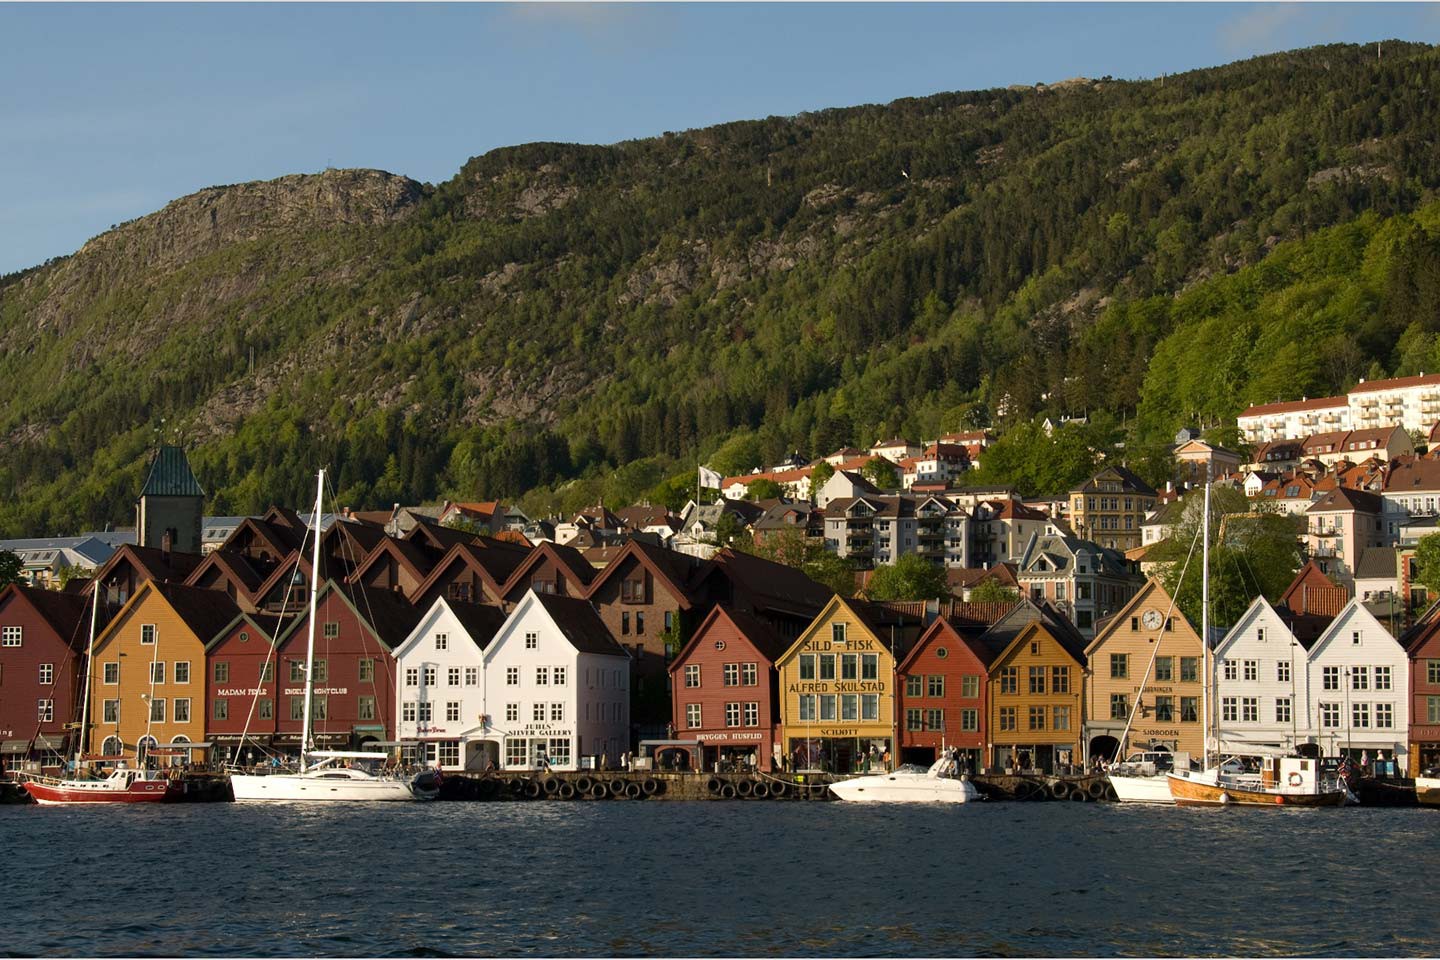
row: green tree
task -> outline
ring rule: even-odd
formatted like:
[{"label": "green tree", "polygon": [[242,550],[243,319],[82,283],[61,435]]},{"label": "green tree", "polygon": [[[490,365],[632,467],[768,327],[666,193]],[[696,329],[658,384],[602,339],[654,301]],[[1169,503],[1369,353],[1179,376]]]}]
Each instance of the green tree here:
[{"label": "green tree", "polygon": [[727,511],[722,513],[716,523],[712,536],[713,542],[721,548],[732,547],[739,549],[749,549],[753,544],[753,538],[749,531],[735,514]]},{"label": "green tree", "polygon": [[779,484],[769,479],[763,478],[751,482],[746,488],[746,499],[751,501],[777,498],[782,496],[784,492]]},{"label": "green tree", "polygon": [[1421,538],[1416,545],[1415,555],[1416,569],[1415,580],[1424,585],[1432,596],[1440,595],[1440,534],[1432,534]]},{"label": "green tree", "polygon": [[895,466],[883,457],[875,457],[865,463],[860,470],[861,475],[882,490],[890,490],[899,486],[899,479],[898,472]]},{"label": "green tree", "polygon": [[915,554],[902,555],[894,564],[881,565],[875,569],[866,587],[866,594],[871,600],[926,600],[946,597],[951,594],[945,569]]},{"label": "green tree", "polygon": [[0,588],[22,581],[23,564],[20,557],[16,553],[6,550],[0,550]]},{"label": "green tree", "polygon": [[809,498],[812,503],[817,501],[820,489],[835,474],[835,467],[828,462],[821,460],[813,469],[809,479]]},{"label": "green tree", "polygon": [[[1274,602],[1291,582],[1302,561],[1299,541],[1304,519],[1272,511],[1254,511],[1242,491],[1220,487],[1212,490],[1210,568],[1211,624],[1223,628],[1236,622],[1258,595]],[[1186,496],[1182,516],[1169,537],[1152,549],[1150,557],[1166,564],[1161,580],[1189,621],[1198,629],[1201,623],[1202,577],[1202,548],[1197,538],[1203,514],[1203,490],[1195,490]],[[1187,569],[1186,556],[1191,554]]]},{"label": "green tree", "polygon": [[981,603],[997,603],[1018,601],[1019,595],[1017,590],[1003,585],[995,577],[991,576],[984,579],[970,590],[970,601]]},{"label": "green tree", "polygon": [[855,588],[854,567],[849,561],[827,550],[819,539],[808,536],[799,528],[786,528],[767,535],[761,543],[754,546],[751,552],[758,556],[799,569],[816,582],[826,586],[836,593],[846,597],[852,596]]}]

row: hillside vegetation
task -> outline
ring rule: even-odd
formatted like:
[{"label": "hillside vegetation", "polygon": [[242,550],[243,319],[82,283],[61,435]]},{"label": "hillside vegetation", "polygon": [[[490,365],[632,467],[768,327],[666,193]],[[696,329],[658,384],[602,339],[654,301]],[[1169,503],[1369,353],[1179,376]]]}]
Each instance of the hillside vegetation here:
[{"label": "hillside vegetation", "polygon": [[[796,449],[817,455],[844,444],[984,425],[1004,428],[1038,414],[1092,414],[1086,447],[1124,439],[1132,464],[1155,476],[1162,443],[1185,421],[1217,428],[1249,402],[1343,390],[1360,377],[1440,368],[1440,214],[1431,203],[1440,180],[1440,54],[1428,46],[1387,42],[1379,64],[1373,48],[1332,45],[1149,81],[1077,81],[1051,87],[957,93],[714,127],[603,147],[535,143],[472,158],[452,180],[434,187],[377,171],[341,171],[205,190],[95,238],[76,254],[0,281],[0,534],[62,531],[128,518],[148,449],[159,435],[184,437],[217,514],[304,500],[308,473],[323,463],[336,470],[341,499],[359,508],[446,495],[519,497],[538,508],[684,495],[697,460],[739,470]],[[1004,457],[984,475],[1050,493],[1089,465],[1084,457]]]}]

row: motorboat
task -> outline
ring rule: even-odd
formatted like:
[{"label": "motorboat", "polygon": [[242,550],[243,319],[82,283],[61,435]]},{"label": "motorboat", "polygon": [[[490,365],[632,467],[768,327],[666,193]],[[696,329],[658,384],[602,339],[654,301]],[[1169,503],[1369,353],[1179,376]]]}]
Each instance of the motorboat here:
[{"label": "motorboat", "polygon": [[1239,774],[1213,769],[1195,772],[1171,772],[1167,777],[1175,804],[1182,806],[1249,806],[1338,807],[1353,801],[1353,795],[1342,779],[1323,777],[1319,760],[1299,757],[1264,757],[1260,774]]},{"label": "motorboat", "polygon": [[316,753],[308,755],[315,763],[296,773],[234,774],[229,778],[235,801],[407,801],[435,798],[439,789],[439,779],[428,773],[409,778],[379,773],[357,766],[340,766],[340,760],[373,758],[374,754]]},{"label": "motorboat", "polygon": [[980,794],[968,777],[960,773],[953,750],[948,750],[927,769],[914,765],[903,766],[893,772],[849,778],[830,784],[830,792],[840,800],[864,803],[963,803],[980,800]]}]

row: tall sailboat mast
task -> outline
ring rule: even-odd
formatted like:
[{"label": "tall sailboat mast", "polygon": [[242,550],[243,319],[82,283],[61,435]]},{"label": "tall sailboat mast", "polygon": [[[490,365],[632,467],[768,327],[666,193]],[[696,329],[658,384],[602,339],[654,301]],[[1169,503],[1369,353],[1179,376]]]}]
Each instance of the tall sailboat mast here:
[{"label": "tall sailboat mast", "polygon": [[1211,727],[1210,720],[1211,705],[1210,689],[1213,682],[1213,672],[1210,660],[1209,625],[1209,587],[1210,505],[1211,487],[1209,473],[1207,468],[1202,525],[1202,605],[1201,618],[1202,664],[1204,671],[1205,682],[1202,692],[1202,769],[1209,769],[1209,740]]},{"label": "tall sailboat mast", "polygon": [[320,469],[317,479],[317,492],[312,529],[314,540],[312,552],[312,570],[310,580],[310,588],[307,643],[300,765],[303,771],[308,766],[307,756],[311,749],[312,728],[313,671],[315,640],[315,625],[320,567],[321,513],[323,504],[324,470]]},{"label": "tall sailboat mast", "polygon": [[77,772],[88,741],[88,712],[93,664],[93,648],[96,631],[98,605],[101,587],[97,579],[92,585],[92,612],[85,661],[85,679],[83,687],[82,712],[80,727],[75,746],[74,763]]}]

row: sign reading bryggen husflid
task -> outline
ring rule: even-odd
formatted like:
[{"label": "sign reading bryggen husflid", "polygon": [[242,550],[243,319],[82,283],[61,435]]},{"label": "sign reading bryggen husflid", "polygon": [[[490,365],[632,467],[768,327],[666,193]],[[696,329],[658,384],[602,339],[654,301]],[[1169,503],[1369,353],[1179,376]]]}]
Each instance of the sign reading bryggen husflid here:
[{"label": "sign reading bryggen husflid", "polygon": [[894,763],[897,734],[895,710],[895,653],[906,649],[919,631],[920,620],[877,605],[835,597],[778,662],[782,706],[781,749],[793,770],[821,770],[840,772],[879,768],[884,762]]}]

